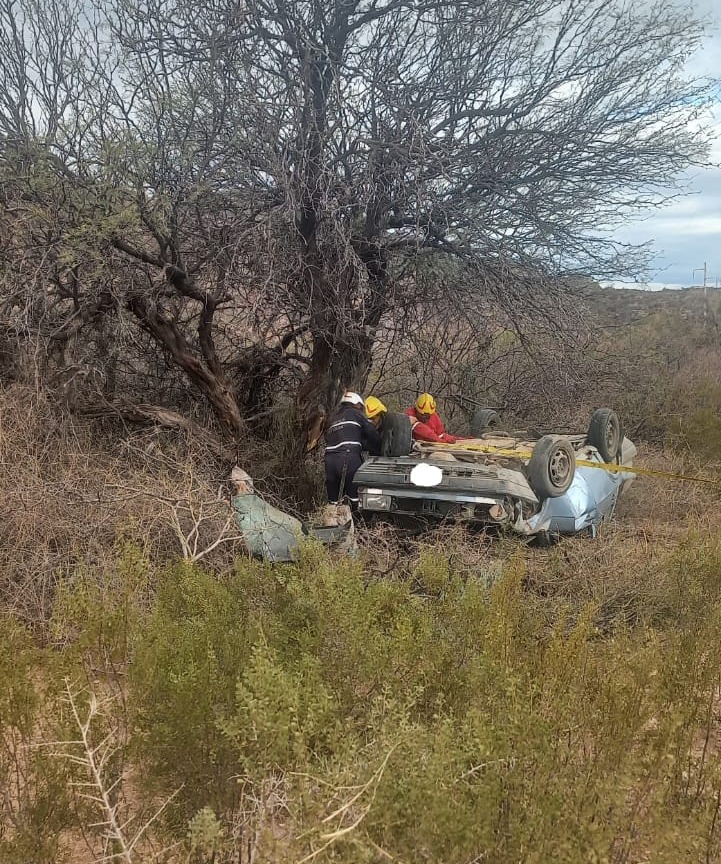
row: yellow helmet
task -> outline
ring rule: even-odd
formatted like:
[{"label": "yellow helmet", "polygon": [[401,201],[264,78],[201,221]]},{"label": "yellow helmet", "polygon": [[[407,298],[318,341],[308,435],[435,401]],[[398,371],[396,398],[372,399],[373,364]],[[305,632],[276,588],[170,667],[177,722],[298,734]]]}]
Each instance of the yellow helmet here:
[{"label": "yellow helmet", "polygon": [[416,409],[419,413],[433,415],[436,411],[436,403],[432,395],[428,393],[422,393],[416,401],[415,406]]},{"label": "yellow helmet", "polygon": [[365,399],[365,406],[366,416],[371,419],[382,413],[384,413],[388,410],[378,397],[370,396]]}]

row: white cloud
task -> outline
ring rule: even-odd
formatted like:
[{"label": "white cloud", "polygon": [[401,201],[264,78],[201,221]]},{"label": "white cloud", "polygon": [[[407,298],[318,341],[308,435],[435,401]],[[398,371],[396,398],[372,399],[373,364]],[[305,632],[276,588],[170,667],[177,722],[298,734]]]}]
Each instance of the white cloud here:
[{"label": "white cloud", "polygon": [[685,207],[682,213],[677,212],[672,215],[659,216],[645,224],[645,228],[638,231],[637,236],[647,236],[656,243],[665,237],[676,237],[680,235],[686,237],[721,237],[721,215],[707,215],[697,206],[692,208]]},{"label": "white cloud", "polygon": [[625,282],[616,280],[614,281],[603,281],[600,283],[602,287],[607,288],[632,289],[650,291],[654,292],[664,290],[682,290],[690,286],[675,283],[653,282]]}]

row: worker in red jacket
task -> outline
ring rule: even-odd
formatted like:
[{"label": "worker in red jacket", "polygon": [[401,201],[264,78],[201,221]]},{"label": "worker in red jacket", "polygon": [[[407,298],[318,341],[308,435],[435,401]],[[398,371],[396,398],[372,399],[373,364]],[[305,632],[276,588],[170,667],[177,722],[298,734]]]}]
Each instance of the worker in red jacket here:
[{"label": "worker in red jacket", "polygon": [[405,412],[411,419],[413,439],[437,443],[454,443],[459,440],[457,436],[450,435],[445,429],[443,422],[437,412],[435,399],[428,393],[422,393],[416,401],[414,406],[408,408]]}]

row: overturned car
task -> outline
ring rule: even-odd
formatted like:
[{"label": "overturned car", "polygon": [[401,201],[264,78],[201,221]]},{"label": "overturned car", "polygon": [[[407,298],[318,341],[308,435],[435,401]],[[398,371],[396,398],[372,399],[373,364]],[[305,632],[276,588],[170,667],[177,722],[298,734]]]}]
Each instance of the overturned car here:
[{"label": "overturned car", "polygon": [[588,531],[594,537],[599,524],[612,515],[622,489],[634,476],[631,470],[637,450],[633,443],[623,435],[617,414],[609,408],[596,409],[585,434],[533,435],[527,432],[501,433],[498,414],[490,409],[482,411],[474,423],[478,437],[451,444],[434,444],[412,440],[407,416],[389,413],[384,420],[383,455],[367,459],[356,474],[361,510],[365,516],[400,522],[423,523],[429,520],[455,520],[482,526],[505,526],[520,534],[544,540]]}]

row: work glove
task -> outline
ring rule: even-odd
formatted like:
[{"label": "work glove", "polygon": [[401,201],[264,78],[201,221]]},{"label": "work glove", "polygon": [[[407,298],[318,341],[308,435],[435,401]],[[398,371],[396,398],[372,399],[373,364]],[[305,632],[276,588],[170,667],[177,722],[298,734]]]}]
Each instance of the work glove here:
[{"label": "work glove", "polygon": [[458,439],[454,436],[447,433],[443,433],[440,437],[443,442],[452,444],[457,442]]}]

